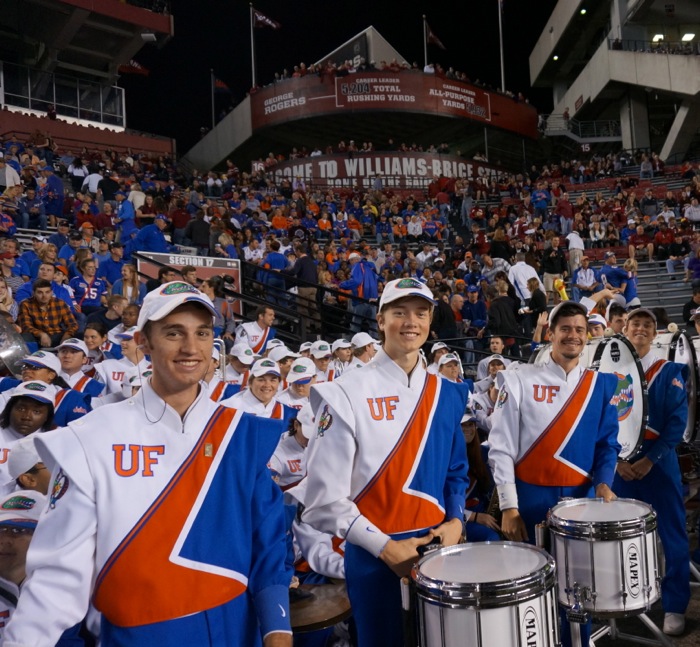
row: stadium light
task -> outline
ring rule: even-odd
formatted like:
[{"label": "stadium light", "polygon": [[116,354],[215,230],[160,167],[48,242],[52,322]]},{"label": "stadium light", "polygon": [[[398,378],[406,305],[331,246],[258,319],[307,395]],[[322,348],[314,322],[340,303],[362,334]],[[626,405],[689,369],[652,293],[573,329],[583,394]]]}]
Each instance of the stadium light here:
[{"label": "stadium light", "polygon": [[657,34],[653,36],[652,41],[653,42],[658,42],[663,40],[664,38],[665,37],[661,34]]},{"label": "stadium light", "polygon": [[682,40],[683,42],[687,42],[691,41],[695,38],[695,34],[693,33],[687,33],[682,36]]},{"label": "stadium light", "polygon": [[580,11],[580,15],[585,15],[587,12],[588,11],[584,8],[583,7]]},{"label": "stadium light", "polygon": [[554,61],[558,61],[559,60],[559,56],[558,55],[554,55],[553,58]]}]

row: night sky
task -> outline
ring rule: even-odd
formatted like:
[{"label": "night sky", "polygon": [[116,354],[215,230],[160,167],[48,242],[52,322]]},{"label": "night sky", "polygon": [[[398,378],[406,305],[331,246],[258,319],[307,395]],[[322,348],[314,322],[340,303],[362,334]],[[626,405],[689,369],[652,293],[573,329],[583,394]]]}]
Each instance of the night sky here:
[{"label": "night sky", "polygon": [[[464,72],[473,80],[479,79],[496,87],[500,86],[500,74],[497,0],[476,0],[422,3],[391,0],[335,0],[299,0],[295,3],[276,0],[256,0],[254,7],[282,25],[280,30],[255,29],[258,84],[263,85],[271,80],[275,72],[302,62],[311,64],[372,24],[407,61],[423,64],[422,16],[424,12],[432,30],[447,48],[445,52],[433,45],[428,45],[428,59]],[[249,4],[240,0],[171,0],[176,34],[162,50],[148,44],[134,58],[151,71],[149,78],[123,75],[119,83],[127,90],[127,123],[130,128],[177,138],[178,154],[183,155],[198,138],[200,126],[211,126],[210,69],[233,91],[231,96],[216,94],[217,113],[231,103],[239,103],[251,85],[250,18]],[[516,0],[505,0],[503,21],[506,87],[513,92],[522,91],[539,110],[551,110],[551,91],[547,89],[531,90],[529,83],[528,57],[557,0],[542,0],[530,3]]]}]

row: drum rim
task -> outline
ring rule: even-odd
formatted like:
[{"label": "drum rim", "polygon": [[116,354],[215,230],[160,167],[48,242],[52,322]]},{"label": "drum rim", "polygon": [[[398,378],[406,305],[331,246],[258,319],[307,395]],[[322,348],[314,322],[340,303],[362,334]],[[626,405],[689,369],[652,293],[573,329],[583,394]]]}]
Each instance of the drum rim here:
[{"label": "drum rim", "polygon": [[530,549],[539,553],[545,560],[541,569],[518,577],[485,583],[471,583],[453,582],[429,577],[420,572],[420,566],[438,553],[445,554],[456,553],[469,544],[459,544],[441,549],[423,557],[411,569],[411,579],[419,596],[439,606],[459,608],[470,607],[484,609],[504,607],[538,598],[554,587],[556,578],[556,565],[553,557],[543,549],[524,543],[508,541],[477,542],[481,545],[495,545]]},{"label": "drum rim", "polygon": [[585,539],[593,541],[603,541],[632,538],[645,535],[656,530],[658,525],[657,514],[649,504],[635,499],[625,498],[619,498],[615,501],[649,507],[648,513],[634,519],[615,521],[585,521],[565,519],[556,515],[557,510],[589,502],[603,502],[603,498],[578,498],[559,502],[552,507],[548,515],[548,525],[550,532],[556,535],[577,539]]}]

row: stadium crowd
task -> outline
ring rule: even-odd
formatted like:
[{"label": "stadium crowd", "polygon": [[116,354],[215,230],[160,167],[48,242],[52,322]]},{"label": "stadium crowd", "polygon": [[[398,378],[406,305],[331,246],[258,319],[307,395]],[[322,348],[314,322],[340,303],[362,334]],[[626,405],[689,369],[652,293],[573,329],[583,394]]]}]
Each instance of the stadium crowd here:
[{"label": "stadium crowd", "polygon": [[[334,400],[313,420],[311,386],[343,379],[341,386],[372,360],[381,372],[396,370],[388,354],[402,344],[394,319],[414,310],[426,337],[420,370],[471,391],[470,405],[460,424],[469,456],[471,487],[460,524],[449,518],[434,531],[453,544],[465,523],[470,540],[499,538],[500,526],[488,507],[494,485],[478,443],[491,432],[491,416],[499,396],[496,374],[557,332],[549,329],[548,307],[571,298],[573,308],[563,319],[588,316],[582,337],[603,337],[607,328],[622,334],[628,321],[652,322],[656,331],[669,325],[663,309],[639,310],[637,272],[639,259],[665,261],[668,273],[692,285],[693,296],[684,310],[685,321],[700,330],[700,232],[694,230],[700,219],[700,175],[692,164],[675,174],[685,185],[658,193],[642,174],[641,164],[650,160],[655,178],[666,172],[656,156],[639,156],[640,175],[622,174],[622,154],[554,164],[490,181],[435,177],[421,196],[404,196],[376,185],[367,193],[348,187],[335,192],[319,192],[299,178],[275,182],[264,170],[247,175],[228,162],[226,173],[184,176],[171,160],[132,153],[63,153],[38,133],[29,143],[6,138],[0,160],[0,308],[6,336],[20,335],[31,352],[16,359],[21,377],[0,379],[0,395],[6,404],[0,429],[6,461],[0,465],[6,497],[50,495],[54,504],[64,495],[51,480],[33,442],[41,432],[78,421],[90,411],[140,394],[153,397],[149,379],[166,352],[150,342],[167,301],[185,317],[214,317],[214,335],[223,341],[213,348],[204,379],[210,401],[280,422],[284,429],[268,464],[288,506],[288,570],[300,582],[315,583],[346,578],[344,552],[355,542],[372,552],[372,539],[360,540],[347,529],[347,543],[334,538],[320,492],[299,487],[306,472],[306,446],[333,421]],[[178,245],[195,248],[198,255],[244,260],[242,292],[263,297],[264,303],[241,320],[228,295],[224,276],[198,280],[196,266],[162,267],[155,278],[143,283],[133,264],[133,253],[176,251]],[[299,333],[310,340],[292,349],[280,337],[293,309],[301,317]],[[17,595],[25,573],[21,558],[12,574],[0,567],[0,576]],[[684,605],[667,608],[667,633],[682,633]],[[348,626],[335,626],[316,639],[349,645]],[[25,502],[24,535],[31,535],[38,519]],[[446,387],[445,403],[464,412],[464,403]],[[273,632],[284,633],[284,621],[260,620]],[[368,631],[355,596],[358,631]],[[99,633],[94,616],[82,628]],[[604,184],[589,192],[586,184],[602,178]],[[35,622],[20,613],[16,625]],[[205,309],[186,305],[189,297]],[[336,414],[337,425],[351,419]]]}]

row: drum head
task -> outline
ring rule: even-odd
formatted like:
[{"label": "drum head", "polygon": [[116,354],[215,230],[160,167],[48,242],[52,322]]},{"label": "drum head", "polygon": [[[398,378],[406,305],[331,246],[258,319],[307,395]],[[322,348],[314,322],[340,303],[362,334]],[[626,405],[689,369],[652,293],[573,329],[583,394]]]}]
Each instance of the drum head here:
[{"label": "drum head", "polygon": [[644,502],[628,499],[620,499],[605,503],[602,499],[578,499],[570,501],[565,501],[552,508],[550,519],[555,524],[557,519],[583,523],[598,522],[619,522],[635,520],[642,518],[651,512],[652,508]]},{"label": "drum head", "polygon": [[523,544],[517,544],[502,542],[478,542],[470,544],[462,544],[451,549],[439,550],[425,557],[419,562],[418,569],[421,575],[431,580],[461,584],[493,583],[516,579],[541,570],[547,565],[547,557],[537,548]]},{"label": "drum head", "polygon": [[619,459],[628,459],[637,452],[643,439],[643,431],[646,425],[648,416],[647,407],[647,384],[639,357],[629,341],[623,337],[615,335],[607,338],[590,340],[587,345],[589,352],[593,351],[592,360],[588,365],[591,370],[616,374],[619,380],[613,401],[617,408],[619,428],[618,441],[621,447]]}]

